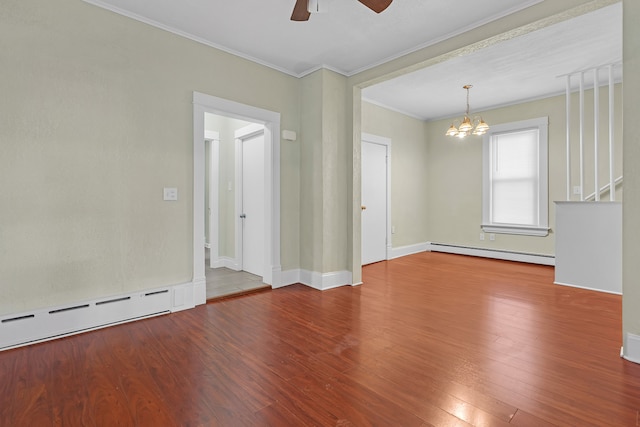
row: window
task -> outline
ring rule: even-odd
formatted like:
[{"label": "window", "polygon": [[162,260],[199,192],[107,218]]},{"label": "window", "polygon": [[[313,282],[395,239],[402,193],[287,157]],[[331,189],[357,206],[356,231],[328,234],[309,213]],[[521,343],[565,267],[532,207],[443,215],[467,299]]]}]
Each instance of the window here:
[{"label": "window", "polygon": [[483,146],[483,210],[482,227],[485,232],[496,233],[542,236],[548,235],[548,196],[547,173],[548,117],[540,118],[492,126],[488,133],[484,135]]}]

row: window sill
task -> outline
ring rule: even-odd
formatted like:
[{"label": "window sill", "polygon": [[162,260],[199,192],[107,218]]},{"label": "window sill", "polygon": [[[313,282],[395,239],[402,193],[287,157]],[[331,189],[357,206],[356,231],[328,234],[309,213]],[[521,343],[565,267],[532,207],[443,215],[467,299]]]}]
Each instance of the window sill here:
[{"label": "window sill", "polygon": [[481,227],[484,232],[491,233],[504,234],[523,235],[543,237],[548,235],[550,229],[546,227],[532,227],[512,225],[482,224]]}]

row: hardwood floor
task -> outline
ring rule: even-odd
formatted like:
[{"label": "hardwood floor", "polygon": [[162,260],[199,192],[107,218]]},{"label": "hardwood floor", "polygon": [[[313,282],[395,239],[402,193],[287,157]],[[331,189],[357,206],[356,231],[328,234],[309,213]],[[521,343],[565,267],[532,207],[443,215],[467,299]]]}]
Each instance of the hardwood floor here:
[{"label": "hardwood floor", "polygon": [[367,266],[363,271],[364,285],[320,292],[300,285],[215,302],[189,310],[0,353],[0,425],[5,426],[429,426],[637,426],[640,403],[640,366],[619,358],[621,338],[621,296],[553,285],[553,268],[435,253],[423,253]]}]

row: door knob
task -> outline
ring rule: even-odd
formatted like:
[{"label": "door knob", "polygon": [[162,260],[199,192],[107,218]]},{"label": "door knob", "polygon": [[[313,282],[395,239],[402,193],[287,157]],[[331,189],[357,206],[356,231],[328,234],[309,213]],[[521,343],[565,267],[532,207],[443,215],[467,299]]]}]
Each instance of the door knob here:
[{"label": "door knob", "polygon": [[365,210],[368,208],[366,206],[362,205],[361,208],[361,210]]},{"label": "door knob", "polygon": [[244,219],[245,217],[246,219],[246,214],[242,213],[244,214],[240,214],[240,218]]}]

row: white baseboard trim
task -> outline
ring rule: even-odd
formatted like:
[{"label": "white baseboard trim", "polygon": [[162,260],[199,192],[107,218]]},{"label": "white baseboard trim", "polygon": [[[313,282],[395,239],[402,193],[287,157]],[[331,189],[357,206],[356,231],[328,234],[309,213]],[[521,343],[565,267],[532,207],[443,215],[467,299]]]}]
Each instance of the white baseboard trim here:
[{"label": "white baseboard trim", "polygon": [[640,336],[626,332],[625,337],[625,341],[623,346],[621,349],[621,357],[629,361],[640,364]]},{"label": "white baseboard trim", "polygon": [[555,257],[548,255],[532,254],[500,250],[495,250],[483,248],[477,248],[460,246],[435,243],[429,243],[429,250],[433,252],[439,252],[466,255],[489,258],[537,264],[553,266],[555,265]]},{"label": "white baseboard trim", "polygon": [[240,271],[241,269],[240,265],[239,264],[235,258],[225,257],[219,257],[219,258],[213,261],[212,268],[220,268],[225,267],[231,269],[235,271]]},{"label": "white baseboard trim", "polygon": [[194,306],[197,305],[206,304],[206,277],[202,277],[200,278],[194,279],[193,286],[193,294]]},{"label": "white baseboard trim", "polygon": [[562,286],[564,286],[582,289],[596,291],[601,292],[618,295],[622,295],[622,292],[615,291],[597,288],[591,287],[582,286],[578,285],[554,281],[554,284]]},{"label": "white baseboard trim", "polygon": [[300,283],[318,290],[326,290],[347,285],[351,285],[352,275],[350,271],[342,271],[325,273],[313,272],[312,271],[301,269],[281,271],[281,281],[278,286],[272,285],[273,289],[299,283]]},{"label": "white baseboard trim", "polygon": [[300,283],[300,275],[301,277],[300,269],[289,270],[281,271],[280,282],[276,284],[275,281],[272,285],[273,289],[289,286],[295,284]]},{"label": "white baseboard trim", "polygon": [[429,242],[420,243],[404,246],[393,248],[388,249],[388,259],[393,259],[421,252],[429,251],[430,246]]},{"label": "white baseboard trim", "polygon": [[264,279],[263,277],[264,282],[270,284],[273,290],[274,286],[272,285],[282,283],[282,273],[281,266],[279,265],[277,266],[272,266],[270,270],[271,270],[271,276],[267,282],[265,277]]},{"label": "white baseboard trim", "polygon": [[320,290],[325,290],[347,285],[350,285],[352,281],[352,276],[351,272],[347,271],[336,271],[338,272],[322,273],[323,274],[315,273],[313,279],[310,285],[308,285]]},{"label": "white baseboard trim", "polygon": [[6,315],[0,317],[0,351],[50,340],[141,319],[193,308],[195,304],[195,295],[193,282],[101,298]]}]

